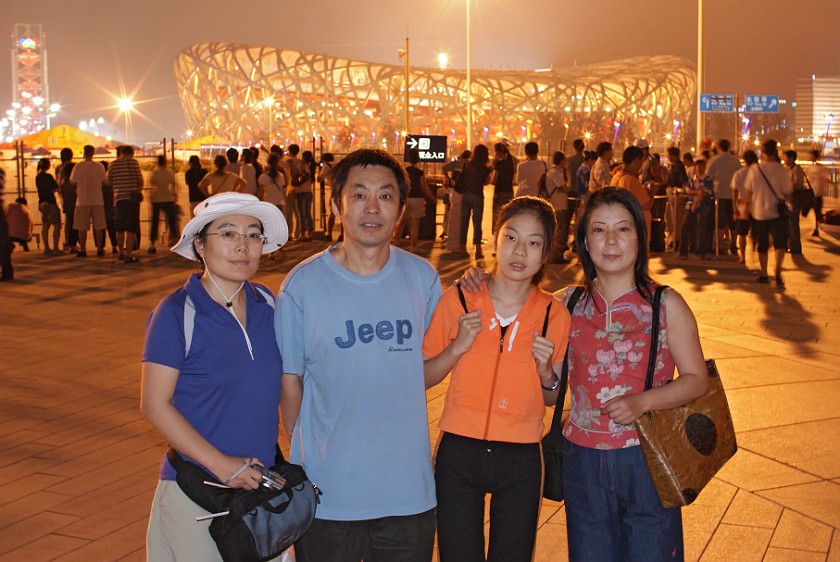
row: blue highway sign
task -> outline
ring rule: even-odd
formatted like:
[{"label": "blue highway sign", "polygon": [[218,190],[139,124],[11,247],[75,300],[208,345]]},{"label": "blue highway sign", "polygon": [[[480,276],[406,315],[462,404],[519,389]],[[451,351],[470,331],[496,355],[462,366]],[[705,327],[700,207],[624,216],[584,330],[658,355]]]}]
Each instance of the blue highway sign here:
[{"label": "blue highway sign", "polygon": [[777,113],[779,110],[779,95],[745,95],[745,113]]},{"label": "blue highway sign", "polygon": [[700,93],[700,112],[735,112],[735,100],[733,94],[716,94]]}]

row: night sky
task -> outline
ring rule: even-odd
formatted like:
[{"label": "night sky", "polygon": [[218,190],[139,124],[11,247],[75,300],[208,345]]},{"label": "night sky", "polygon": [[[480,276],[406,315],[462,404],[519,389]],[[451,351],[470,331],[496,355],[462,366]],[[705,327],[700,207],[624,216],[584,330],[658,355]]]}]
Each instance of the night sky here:
[{"label": "night sky", "polygon": [[[113,96],[132,91],[145,118],[133,117],[131,139],[137,141],[183,136],[185,124],[175,85],[173,62],[178,52],[192,43],[216,41],[273,46],[391,64],[401,64],[397,54],[407,34],[411,40],[411,65],[435,67],[441,50],[449,55],[449,68],[465,68],[465,0],[386,0],[222,2],[218,0],[141,1],[43,0],[36,2],[2,0],[0,29],[11,35],[14,23],[42,23],[47,39],[50,100],[62,104],[62,112],[52,123],[78,126],[79,120],[102,116],[112,122],[117,112]],[[673,54],[695,62],[697,46],[697,0],[584,0],[472,0],[472,63],[474,68],[530,69],[588,64],[643,55]],[[706,93],[775,94],[792,101],[796,78],[840,75],[840,0],[706,0]],[[10,56],[0,57],[0,84],[11,84]],[[11,101],[12,87],[0,90],[0,108],[7,109]],[[120,117],[106,134],[121,134],[123,124]]]}]

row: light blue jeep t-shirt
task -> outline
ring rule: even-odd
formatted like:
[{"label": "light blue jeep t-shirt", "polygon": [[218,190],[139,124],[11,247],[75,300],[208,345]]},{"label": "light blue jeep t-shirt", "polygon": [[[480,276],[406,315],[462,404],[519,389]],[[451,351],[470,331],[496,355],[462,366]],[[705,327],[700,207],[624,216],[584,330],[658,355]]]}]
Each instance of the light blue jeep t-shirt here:
[{"label": "light blue jeep t-shirt", "polygon": [[388,262],[379,273],[368,276],[354,274],[335,261],[329,249],[302,262],[289,273],[279,292],[275,317],[276,336],[283,356],[284,372],[303,376],[304,389],[300,414],[292,436],[291,461],[303,465],[310,480],[324,492],[316,514],[319,519],[352,521],[423,513],[436,505],[429,437],[421,347],[424,333],[441,292],[439,276],[428,262],[392,246]]}]

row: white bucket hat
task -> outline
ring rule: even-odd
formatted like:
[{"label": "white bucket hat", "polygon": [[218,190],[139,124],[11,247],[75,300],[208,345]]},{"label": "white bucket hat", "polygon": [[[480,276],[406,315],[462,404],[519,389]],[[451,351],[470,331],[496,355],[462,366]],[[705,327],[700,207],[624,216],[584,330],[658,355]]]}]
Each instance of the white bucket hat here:
[{"label": "white bucket hat", "polygon": [[180,240],[172,247],[171,251],[189,259],[198,261],[193,244],[194,237],[207,225],[218,218],[231,215],[243,215],[257,218],[262,223],[263,233],[268,239],[262,249],[262,254],[268,254],[275,251],[284,245],[288,240],[288,227],[284,216],[275,205],[261,201],[256,197],[252,195],[233,192],[227,192],[212,196],[205,200],[195,207],[194,216],[183,228]]}]

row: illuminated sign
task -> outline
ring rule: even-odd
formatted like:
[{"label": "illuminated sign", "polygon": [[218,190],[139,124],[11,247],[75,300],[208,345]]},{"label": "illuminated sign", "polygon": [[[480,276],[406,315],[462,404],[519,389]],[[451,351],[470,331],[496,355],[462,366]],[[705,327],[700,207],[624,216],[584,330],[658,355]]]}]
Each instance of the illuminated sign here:
[{"label": "illuminated sign", "polygon": [[18,44],[21,48],[26,49],[35,49],[38,45],[36,40],[28,37],[18,39]]},{"label": "illuminated sign", "polygon": [[408,161],[408,151],[413,148],[418,150],[421,162],[446,162],[447,137],[436,135],[425,136],[417,135],[407,135],[405,138],[405,161]]}]

